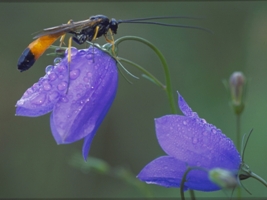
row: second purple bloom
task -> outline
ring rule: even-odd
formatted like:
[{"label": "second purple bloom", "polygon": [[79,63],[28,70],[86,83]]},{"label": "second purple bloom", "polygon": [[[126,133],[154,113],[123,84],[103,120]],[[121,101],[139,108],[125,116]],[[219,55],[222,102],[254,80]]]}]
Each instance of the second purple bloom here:
[{"label": "second purple bloom", "polygon": [[188,173],[185,184],[184,185],[186,189],[205,191],[215,191],[221,188],[209,180],[207,171],[213,169],[214,168],[222,168],[233,172],[237,174],[241,162],[241,158],[231,139],[227,137],[218,129],[213,125],[198,117],[197,113],[193,112],[181,95],[179,95],[179,106],[184,115],[168,115],[155,119],[155,125],[157,138],[161,148],[168,154],[154,160],[144,167],[138,176],[139,179],[148,183],[155,184],[167,187],[180,187],[182,178],[188,166],[189,167],[199,167],[205,169],[206,171],[200,170],[193,170]]}]

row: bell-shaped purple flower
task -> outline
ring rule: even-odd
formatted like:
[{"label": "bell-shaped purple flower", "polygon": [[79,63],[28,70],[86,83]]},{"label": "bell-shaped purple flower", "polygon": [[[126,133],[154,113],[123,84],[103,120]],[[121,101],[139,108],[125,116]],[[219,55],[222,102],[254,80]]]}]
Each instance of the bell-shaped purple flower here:
[{"label": "bell-shaped purple flower", "polygon": [[206,170],[192,170],[187,174],[184,186],[185,190],[189,189],[203,191],[213,191],[221,189],[216,184],[210,181],[208,171],[214,168],[220,168],[232,171],[236,174],[241,163],[241,158],[231,139],[227,137],[218,129],[213,125],[208,123],[203,119],[199,118],[197,113],[193,112],[181,95],[179,95],[179,106],[184,115],[168,115],[155,119],[155,125],[157,138],[161,147],[168,155],[157,158],[144,167],[138,176],[139,180],[149,183],[167,187],[180,187],[182,178],[188,167],[195,167],[204,169]]},{"label": "bell-shaped purple flower", "polygon": [[89,49],[81,50],[74,48],[71,49],[71,56],[70,69],[68,69],[68,61],[67,56],[53,66],[47,66],[45,76],[26,91],[20,100],[16,103],[16,116],[22,116],[35,117],[40,116],[52,111],[50,122],[52,133],[57,144],[64,144],[71,143],[84,138],[83,155],[86,160],[93,137],[108,111],[115,97],[118,84],[118,74],[115,60],[111,56],[97,48],[90,47]]}]

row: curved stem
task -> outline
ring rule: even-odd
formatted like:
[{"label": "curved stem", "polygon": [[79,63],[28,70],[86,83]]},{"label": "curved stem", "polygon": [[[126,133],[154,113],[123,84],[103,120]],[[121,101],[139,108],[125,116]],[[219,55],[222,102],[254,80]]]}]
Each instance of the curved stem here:
[{"label": "curved stem", "polygon": [[134,66],[140,70],[155,82],[155,84],[156,84],[161,87],[165,90],[166,88],[166,86],[162,83],[154,76],[145,69],[139,65],[127,59],[119,57],[117,57],[119,60],[125,62]]},{"label": "curved stem", "polygon": [[[183,175],[181,182],[180,188],[180,192],[181,198],[183,200],[185,200],[184,191],[184,184],[186,181],[186,177],[188,173],[192,170],[197,170],[208,171],[203,168],[199,167],[187,167],[187,169]],[[189,192],[190,190],[190,195],[192,200],[196,200],[195,199],[194,191],[190,189]]]},{"label": "curved stem", "polygon": [[257,180],[263,184],[263,185],[267,187],[267,182],[262,178],[253,172],[250,173],[250,174],[252,178],[256,179]]},{"label": "curved stem", "polygon": [[177,108],[174,99],[171,86],[171,83],[169,69],[168,67],[165,59],[161,52],[151,43],[148,41],[142,38],[134,36],[125,36],[120,38],[115,41],[115,45],[117,46],[122,42],[127,40],[131,40],[138,41],[145,44],[151,48],[157,55],[161,61],[164,71],[166,83],[166,88],[165,90],[167,94],[171,109],[172,113],[175,114],[177,113]]}]

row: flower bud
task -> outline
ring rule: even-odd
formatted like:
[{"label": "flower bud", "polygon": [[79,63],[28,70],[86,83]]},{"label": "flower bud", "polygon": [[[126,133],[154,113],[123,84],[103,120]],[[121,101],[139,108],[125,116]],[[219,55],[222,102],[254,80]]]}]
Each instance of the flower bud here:
[{"label": "flower bud", "polygon": [[227,170],[220,168],[215,168],[209,171],[209,179],[213,182],[215,183],[223,189],[225,188],[227,189],[236,187],[238,184],[238,182],[235,174],[228,170]]},{"label": "flower bud", "polygon": [[240,114],[243,110],[244,108],[244,92],[246,81],[246,79],[242,72],[235,72],[230,76],[229,83],[231,94],[232,99],[231,103],[233,107],[236,114]]}]

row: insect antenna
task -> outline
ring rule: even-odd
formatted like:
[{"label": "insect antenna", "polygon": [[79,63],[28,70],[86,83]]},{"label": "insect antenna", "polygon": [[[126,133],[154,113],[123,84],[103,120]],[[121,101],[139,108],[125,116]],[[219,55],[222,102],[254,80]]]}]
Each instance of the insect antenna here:
[{"label": "insect antenna", "polygon": [[146,24],[150,24],[164,26],[174,27],[187,28],[202,30],[210,33],[214,33],[210,30],[202,27],[186,25],[178,24],[173,24],[163,23],[155,21],[149,21],[147,20],[162,19],[174,19],[178,18],[191,19],[203,19],[201,18],[194,17],[178,16],[163,16],[161,17],[154,17],[144,18],[140,18],[125,20],[117,20],[118,24],[123,23],[129,23]]}]

